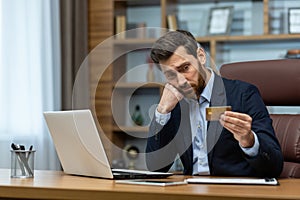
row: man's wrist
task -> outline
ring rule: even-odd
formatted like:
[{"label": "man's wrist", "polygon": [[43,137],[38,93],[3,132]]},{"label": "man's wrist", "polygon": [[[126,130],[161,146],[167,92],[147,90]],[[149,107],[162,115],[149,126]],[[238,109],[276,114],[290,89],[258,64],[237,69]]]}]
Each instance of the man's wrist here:
[{"label": "man's wrist", "polygon": [[169,113],[169,112],[166,106],[161,106],[163,105],[158,104],[157,109],[158,112],[162,114],[166,114]]},{"label": "man's wrist", "polygon": [[254,134],[251,130],[248,135],[244,136],[243,141],[243,143],[240,143],[240,147],[241,146],[244,148],[249,148],[253,147],[253,146],[255,142]]},{"label": "man's wrist", "polygon": [[172,113],[168,113],[164,114],[159,112],[157,108],[155,111],[155,121],[161,125],[163,126],[169,121],[171,114]]},{"label": "man's wrist", "polygon": [[247,155],[252,157],[257,155],[259,150],[259,145],[260,147],[259,141],[255,132],[252,131],[254,139],[254,144],[253,146],[249,148],[245,148],[240,145],[240,146],[244,153],[248,154]]}]

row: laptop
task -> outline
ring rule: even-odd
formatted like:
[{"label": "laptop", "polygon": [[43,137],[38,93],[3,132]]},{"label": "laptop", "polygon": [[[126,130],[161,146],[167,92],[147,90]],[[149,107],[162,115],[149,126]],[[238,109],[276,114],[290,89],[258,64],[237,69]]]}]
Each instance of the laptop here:
[{"label": "laptop", "polygon": [[172,175],[172,173],[158,172],[152,172],[144,170],[116,169],[112,169],[109,162],[97,129],[95,123],[94,119],[90,110],[72,110],[68,111],[58,111],[44,112],[44,116],[50,133],[51,135],[60,161],[64,172],[68,174],[113,179],[132,179],[165,178]]}]

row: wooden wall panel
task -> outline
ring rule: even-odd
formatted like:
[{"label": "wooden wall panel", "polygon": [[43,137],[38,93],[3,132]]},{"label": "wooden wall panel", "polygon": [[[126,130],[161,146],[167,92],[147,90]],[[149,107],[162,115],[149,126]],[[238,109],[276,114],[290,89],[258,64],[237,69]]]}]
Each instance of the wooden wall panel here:
[{"label": "wooden wall panel", "polygon": [[[106,44],[105,48],[101,48],[100,50],[96,47],[104,41],[113,36],[113,0],[89,0],[89,10],[88,14],[89,26],[88,30],[89,42],[90,60],[89,58],[90,74],[90,83],[91,95],[90,99],[91,103],[91,109],[95,114],[100,126],[107,138],[111,140],[113,139],[112,132],[112,116],[110,107],[111,103],[110,98],[112,90],[112,74],[110,66],[107,70],[107,58],[110,58],[112,54],[112,45]],[[109,142],[103,144],[108,153],[108,157],[111,157],[110,153],[111,145]],[[99,78],[99,71],[104,70],[102,69],[106,69],[104,74]],[[100,129],[98,125],[99,131]]]},{"label": "wooden wall panel", "polygon": [[113,35],[113,1],[111,0],[89,0],[89,17],[88,15],[89,23],[89,49],[92,50],[95,46],[96,45],[100,43],[104,40]]}]

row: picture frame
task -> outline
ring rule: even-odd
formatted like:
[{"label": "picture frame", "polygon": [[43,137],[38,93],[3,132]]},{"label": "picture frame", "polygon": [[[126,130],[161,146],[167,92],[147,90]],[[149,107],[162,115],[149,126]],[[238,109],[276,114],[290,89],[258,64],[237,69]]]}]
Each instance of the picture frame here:
[{"label": "picture frame", "polygon": [[215,7],[211,8],[209,14],[208,31],[208,35],[229,35],[231,26],[233,14],[233,6],[228,6],[226,7]]},{"label": "picture frame", "polygon": [[300,32],[300,7],[296,8],[296,7],[294,8],[289,8],[288,11],[288,33],[291,34],[299,34]]}]

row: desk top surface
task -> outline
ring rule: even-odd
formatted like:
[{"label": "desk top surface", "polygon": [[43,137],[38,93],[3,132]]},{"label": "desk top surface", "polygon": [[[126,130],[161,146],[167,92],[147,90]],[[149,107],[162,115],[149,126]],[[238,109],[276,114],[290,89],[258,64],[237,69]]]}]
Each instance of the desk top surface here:
[{"label": "desk top surface", "polygon": [[[67,175],[60,171],[49,171],[35,170],[35,177],[26,179],[10,178],[10,170],[6,169],[0,169],[0,198],[10,198],[53,199],[100,199],[112,199],[116,198],[121,199],[141,199],[145,200],[149,199],[153,200],[162,199],[166,199],[170,200],[187,198],[192,199],[252,199],[300,199],[300,179],[279,179],[280,185],[276,186],[252,185],[234,185],[212,184],[193,184],[163,187],[155,186],[117,184],[114,180],[109,180],[96,178]],[[188,177],[177,175],[169,178],[176,180],[183,180]]]}]

